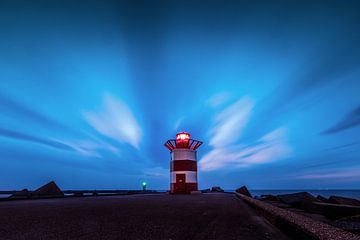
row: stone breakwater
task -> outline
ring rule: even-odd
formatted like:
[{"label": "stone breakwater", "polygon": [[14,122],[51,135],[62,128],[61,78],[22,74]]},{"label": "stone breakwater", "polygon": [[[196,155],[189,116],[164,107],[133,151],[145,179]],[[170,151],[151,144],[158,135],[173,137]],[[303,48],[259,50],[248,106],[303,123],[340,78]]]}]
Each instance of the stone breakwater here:
[{"label": "stone breakwater", "polygon": [[354,234],[332,226],[295,213],[272,205],[264,202],[239,193],[236,193],[237,196],[258,211],[272,223],[276,226],[292,235],[297,235],[298,238],[307,239],[330,240],[359,240],[360,238]]}]

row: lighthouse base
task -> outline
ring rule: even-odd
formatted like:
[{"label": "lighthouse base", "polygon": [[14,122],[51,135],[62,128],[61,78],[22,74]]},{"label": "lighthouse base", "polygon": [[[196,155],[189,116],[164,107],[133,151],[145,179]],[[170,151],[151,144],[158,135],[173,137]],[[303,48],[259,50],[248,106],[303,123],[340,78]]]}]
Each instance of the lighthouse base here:
[{"label": "lighthouse base", "polygon": [[172,183],[170,186],[170,193],[173,194],[189,194],[193,191],[197,191],[198,189],[198,184],[196,183]]}]

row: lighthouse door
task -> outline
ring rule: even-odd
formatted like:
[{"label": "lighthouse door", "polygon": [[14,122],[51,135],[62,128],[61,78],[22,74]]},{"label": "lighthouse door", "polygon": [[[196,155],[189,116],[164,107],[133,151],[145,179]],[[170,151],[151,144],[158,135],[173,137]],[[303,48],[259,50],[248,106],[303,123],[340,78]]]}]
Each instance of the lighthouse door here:
[{"label": "lighthouse door", "polygon": [[176,174],[176,181],[175,188],[175,192],[180,193],[186,193],[186,185],[185,181],[186,179],[186,175],[184,174]]}]

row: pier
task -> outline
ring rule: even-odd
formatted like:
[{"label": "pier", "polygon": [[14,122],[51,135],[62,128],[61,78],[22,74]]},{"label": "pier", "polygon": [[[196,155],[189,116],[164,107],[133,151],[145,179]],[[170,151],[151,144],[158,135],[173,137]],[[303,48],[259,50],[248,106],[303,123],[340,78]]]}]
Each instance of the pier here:
[{"label": "pier", "polygon": [[191,195],[173,195],[165,194],[158,194],[115,196],[105,196],[70,198],[44,199],[0,202],[0,236],[4,239],[145,239],[239,239],[245,240],[249,239],[275,239],[280,240],[291,239],[270,223],[242,200],[231,193],[215,193]]}]

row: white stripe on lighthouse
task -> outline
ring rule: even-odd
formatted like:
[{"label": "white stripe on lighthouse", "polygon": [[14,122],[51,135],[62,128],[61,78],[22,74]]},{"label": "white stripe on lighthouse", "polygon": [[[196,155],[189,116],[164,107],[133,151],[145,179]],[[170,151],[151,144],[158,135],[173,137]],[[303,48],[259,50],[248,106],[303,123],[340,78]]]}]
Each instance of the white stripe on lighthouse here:
[{"label": "white stripe on lighthouse", "polygon": [[196,152],[194,150],[186,149],[174,149],[171,153],[171,161],[176,160],[192,160],[196,161]]},{"label": "white stripe on lighthouse", "polygon": [[176,183],[176,174],[185,174],[185,182],[188,183],[197,183],[197,172],[195,171],[173,171],[175,172],[171,172],[171,177],[170,175],[171,181],[171,183]]}]

